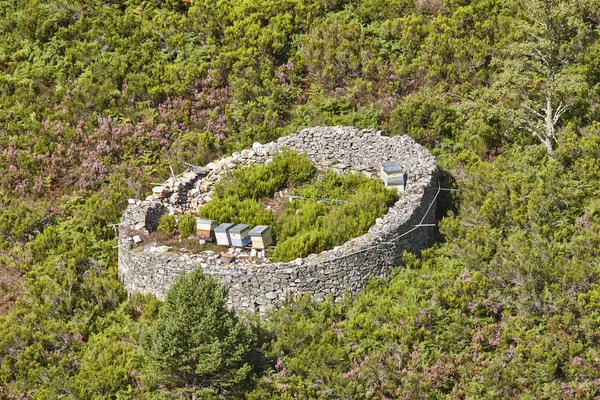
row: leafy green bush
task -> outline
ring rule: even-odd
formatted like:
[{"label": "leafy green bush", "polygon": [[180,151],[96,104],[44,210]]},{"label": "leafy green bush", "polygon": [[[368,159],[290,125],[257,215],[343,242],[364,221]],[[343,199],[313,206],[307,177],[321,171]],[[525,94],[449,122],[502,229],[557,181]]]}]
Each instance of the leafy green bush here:
[{"label": "leafy green bush", "polygon": [[157,231],[163,233],[172,235],[176,233],[177,229],[177,223],[175,217],[175,216],[168,214],[163,214],[159,220],[159,224],[157,228]]},{"label": "leafy green bush", "polygon": [[[279,234],[277,247],[271,254],[272,259],[278,261],[287,261],[332,248],[365,233],[378,217],[384,214],[397,197],[395,190],[388,189],[380,182],[358,174],[339,175],[329,171],[318,182],[300,188],[299,193],[313,197],[307,200],[298,200],[288,203],[285,215],[278,220]],[[320,197],[330,199],[328,203],[317,202]]]},{"label": "leafy green bush", "polygon": [[267,225],[272,226],[276,223],[274,212],[263,209],[263,205],[259,201],[251,199],[240,200],[235,197],[228,197],[223,199],[215,198],[200,209],[200,215],[204,218],[217,220],[222,222],[241,223],[252,225]]},{"label": "leafy green bush", "polygon": [[113,393],[118,397],[129,398],[135,396],[135,390],[132,386],[135,382],[136,376],[131,372],[143,368],[140,348],[131,341],[122,339],[139,334],[139,327],[132,324],[130,320],[120,315],[121,319],[110,325],[101,333],[91,336],[85,344],[79,370],[72,383],[73,389],[78,398],[92,398],[101,394]]},{"label": "leafy green bush", "polygon": [[338,207],[334,207],[321,222],[323,229],[331,233],[334,245],[339,245],[354,237],[359,236],[367,232],[370,226],[374,224],[375,220],[386,212],[389,206],[393,204],[397,198],[397,192],[392,189],[388,189],[380,182],[372,180],[367,180],[357,187],[356,192],[345,202]]},{"label": "leafy green bush", "polygon": [[240,199],[258,199],[272,195],[277,191],[282,189],[289,185],[299,185],[313,178],[316,173],[316,170],[309,158],[305,155],[301,155],[294,151],[288,150],[284,150],[283,152],[274,156],[272,162],[265,164],[261,164],[250,168],[236,169],[229,178],[224,179],[217,184],[215,188],[216,195],[221,198],[234,197]]},{"label": "leafy green bush", "polygon": [[226,178],[215,187],[215,193],[218,197],[223,198],[252,199],[259,199],[274,193],[285,185],[285,175],[277,171],[268,164],[266,165],[262,164],[254,167],[237,170],[233,173],[231,179]]},{"label": "leafy green bush", "polygon": [[0,191],[0,249],[7,248],[9,244],[13,244],[18,241],[22,241],[29,240],[36,233],[43,230],[44,225],[52,222],[52,214],[46,215],[46,221],[44,221],[43,214],[49,212],[41,207],[35,208],[31,208],[24,202],[9,197],[5,195]]},{"label": "leafy green bush", "polygon": [[307,155],[301,154],[291,150],[283,149],[282,153],[275,155],[272,162],[268,166],[276,171],[282,171],[286,177],[286,183],[297,185],[307,181],[314,177],[316,173],[316,169],[310,160]]},{"label": "leafy green bush", "polygon": [[331,235],[329,231],[318,229],[302,230],[294,236],[282,242],[278,243],[275,249],[269,256],[275,261],[289,261],[300,257],[304,257],[314,253],[315,254],[325,250],[331,247],[332,241]]},{"label": "leafy green bush", "polygon": [[[216,188],[217,197],[200,209],[200,216],[225,222],[270,226],[277,247],[269,256],[276,261],[287,261],[331,248],[365,233],[378,217],[384,214],[397,197],[396,191],[388,189],[380,182],[356,173],[341,175],[331,171],[316,177],[316,171],[307,156],[291,151],[276,155],[271,163],[238,170],[234,172],[232,177],[218,184]],[[302,198],[286,202],[283,215],[278,217],[270,210],[265,210],[264,205],[258,200],[286,187],[286,185],[298,186],[293,192]]]},{"label": "leafy green bush", "polygon": [[182,216],[179,222],[179,231],[182,238],[186,238],[195,235],[196,231],[196,218],[191,215],[187,214]]},{"label": "leafy green bush", "polygon": [[281,243],[289,238],[294,236],[306,229],[319,224],[319,222],[328,212],[330,208],[326,203],[303,200],[295,200],[286,204],[285,215],[280,216],[278,223],[279,228],[277,237]]},{"label": "leafy green bush", "polygon": [[361,174],[353,173],[342,175],[332,171],[329,171],[320,176],[316,181],[299,187],[297,190],[298,195],[305,197],[317,199],[346,200],[362,185],[372,180]]},{"label": "leafy green bush", "polygon": [[271,227],[274,238],[279,230],[275,215],[272,211],[266,210],[259,200],[265,197],[270,196],[289,185],[300,185],[312,179],[316,174],[316,170],[309,158],[305,155],[301,155],[294,151],[284,149],[282,153],[276,154],[271,162],[267,164],[261,164],[246,168],[234,170],[230,176],[220,181],[215,188],[216,197],[200,209],[200,215],[205,218],[214,219],[222,222],[241,223],[252,225],[267,225]]}]

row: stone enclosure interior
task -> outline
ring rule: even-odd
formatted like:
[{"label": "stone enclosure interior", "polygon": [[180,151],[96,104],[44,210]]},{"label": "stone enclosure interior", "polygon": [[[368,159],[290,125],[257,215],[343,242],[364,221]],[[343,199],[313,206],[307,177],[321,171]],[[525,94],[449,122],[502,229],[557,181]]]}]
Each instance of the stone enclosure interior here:
[{"label": "stone enclosure interior", "polygon": [[[359,291],[369,278],[388,274],[391,267],[399,265],[403,251],[418,251],[427,247],[432,230],[434,218],[437,183],[435,159],[428,151],[408,136],[384,136],[379,130],[337,126],[308,128],[264,145],[256,143],[251,148],[199,168],[193,167],[181,176],[169,178],[165,184],[144,200],[130,200],[119,227],[119,278],[128,292],[141,291],[163,299],[178,275],[199,268],[220,280],[229,290],[228,304],[238,310],[264,312],[271,307],[280,305],[288,295],[293,296],[303,293],[311,293],[316,300],[323,300],[332,293],[336,298]],[[165,213],[181,214],[211,201],[214,184],[228,170],[268,161],[284,148],[288,148],[308,155],[312,162],[321,170],[333,169],[339,172],[357,171],[370,176],[376,175],[382,161],[397,161],[403,166],[407,177],[404,192],[383,217],[378,219],[367,233],[331,250],[289,262],[270,262],[264,257],[238,255],[226,264],[218,254],[210,251],[193,254],[173,251],[165,246],[152,246],[140,241],[140,236],[156,230],[159,218]]]}]

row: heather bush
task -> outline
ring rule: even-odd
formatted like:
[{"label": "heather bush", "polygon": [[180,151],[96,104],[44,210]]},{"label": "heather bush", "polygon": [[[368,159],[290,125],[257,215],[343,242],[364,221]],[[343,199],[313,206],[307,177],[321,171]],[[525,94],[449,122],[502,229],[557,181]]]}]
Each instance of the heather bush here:
[{"label": "heather bush", "polygon": [[196,235],[196,218],[191,215],[187,214],[180,218],[179,223],[179,231],[182,238],[185,238]]},{"label": "heather bush", "polygon": [[52,213],[42,207],[35,208],[21,201],[16,200],[4,195],[0,191],[0,250],[8,247],[9,244],[14,244],[17,242],[27,240],[44,229],[42,228],[51,222],[53,218]]},{"label": "heather bush", "polygon": [[156,231],[166,234],[172,235],[176,233],[177,229],[177,222],[175,216],[170,214],[163,214],[159,220],[159,224]]},{"label": "heather bush", "polygon": [[[295,200],[287,204],[285,214],[278,219],[278,243],[275,250],[271,254],[272,259],[279,261],[286,261],[322,251],[344,243],[352,238],[357,237],[367,232],[369,228],[377,218],[384,214],[397,198],[397,191],[387,188],[380,182],[358,174],[338,175],[330,171],[315,183],[302,187],[298,192],[305,195],[310,194],[313,198]],[[327,199],[324,203],[317,199]]]},{"label": "heather bush", "polygon": [[240,200],[235,197],[228,197],[223,199],[216,198],[200,208],[200,215],[204,218],[216,220],[221,223],[225,222],[234,223],[242,223],[252,225],[262,225],[275,226],[275,216],[273,212],[269,210],[265,210],[263,206],[259,201],[251,199]]},{"label": "heather bush", "polygon": [[238,169],[234,170],[230,177],[223,179],[215,188],[215,194],[221,198],[232,197],[242,199],[258,199],[272,195],[277,191],[282,189],[289,185],[298,185],[308,181],[315,176],[316,170],[309,158],[305,155],[301,155],[294,151],[288,150],[284,150],[283,152],[274,156],[272,162],[265,164],[261,164],[248,168]]}]

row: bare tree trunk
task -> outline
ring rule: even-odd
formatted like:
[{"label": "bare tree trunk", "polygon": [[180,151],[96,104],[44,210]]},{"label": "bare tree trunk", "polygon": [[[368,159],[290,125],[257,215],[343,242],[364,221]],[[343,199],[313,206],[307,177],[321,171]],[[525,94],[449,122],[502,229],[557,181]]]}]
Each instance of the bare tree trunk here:
[{"label": "bare tree trunk", "polygon": [[546,93],[545,128],[545,136],[542,141],[546,148],[546,150],[549,156],[553,156],[554,152],[552,147],[555,136],[555,129],[553,108],[552,104],[551,93]]}]

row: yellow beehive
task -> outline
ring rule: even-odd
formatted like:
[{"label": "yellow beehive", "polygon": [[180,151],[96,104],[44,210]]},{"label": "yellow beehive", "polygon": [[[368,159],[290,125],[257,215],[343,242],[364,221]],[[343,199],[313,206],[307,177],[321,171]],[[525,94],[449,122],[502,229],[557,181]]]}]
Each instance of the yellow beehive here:
[{"label": "yellow beehive", "polygon": [[259,250],[263,250],[268,248],[273,242],[271,232],[269,226],[256,226],[248,233],[251,238],[252,244],[252,248]]}]

